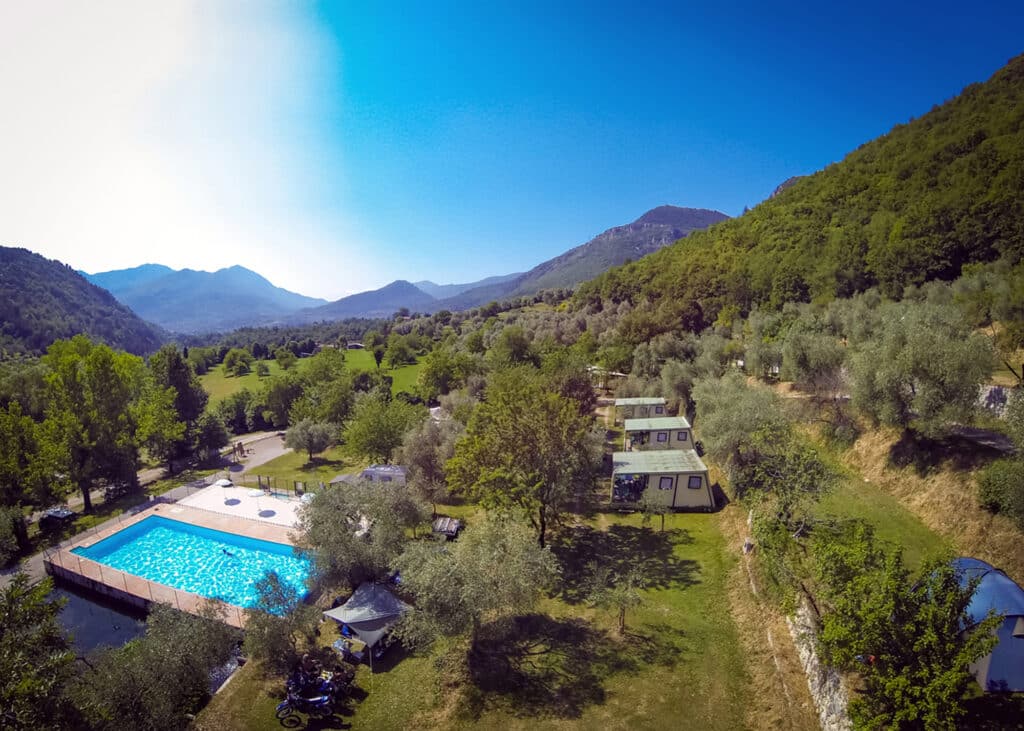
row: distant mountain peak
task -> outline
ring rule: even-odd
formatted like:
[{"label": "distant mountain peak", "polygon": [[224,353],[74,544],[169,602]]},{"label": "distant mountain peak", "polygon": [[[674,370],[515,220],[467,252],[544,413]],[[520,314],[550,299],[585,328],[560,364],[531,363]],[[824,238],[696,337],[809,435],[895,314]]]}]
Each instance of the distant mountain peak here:
[{"label": "distant mountain peak", "polygon": [[640,224],[653,224],[687,228],[691,229],[698,228],[703,228],[726,219],[728,216],[718,211],[669,205],[661,205],[646,212],[633,223]]}]

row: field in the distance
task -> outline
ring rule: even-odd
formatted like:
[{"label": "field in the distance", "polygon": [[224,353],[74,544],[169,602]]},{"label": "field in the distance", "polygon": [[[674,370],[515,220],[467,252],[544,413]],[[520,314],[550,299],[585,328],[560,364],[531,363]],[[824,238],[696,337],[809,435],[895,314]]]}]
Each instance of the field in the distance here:
[{"label": "field in the distance", "polygon": [[[255,362],[250,373],[240,377],[228,375],[221,364],[216,365],[205,374],[199,377],[200,382],[209,395],[211,406],[231,395],[246,388],[256,392],[268,377],[260,378],[255,373]],[[381,368],[382,372],[393,377],[392,394],[402,391],[414,392],[421,365],[417,363],[394,369]],[[350,371],[372,371],[377,369],[372,353],[365,350],[345,351],[346,365]],[[271,377],[284,373],[274,359],[262,361],[266,363]],[[307,358],[298,360],[290,372],[301,373],[309,362]]]}]

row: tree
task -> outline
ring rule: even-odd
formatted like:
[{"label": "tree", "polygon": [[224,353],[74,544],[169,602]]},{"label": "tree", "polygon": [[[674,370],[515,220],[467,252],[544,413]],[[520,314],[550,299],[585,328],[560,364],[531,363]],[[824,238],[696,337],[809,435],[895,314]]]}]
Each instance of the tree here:
[{"label": "tree", "polygon": [[488,356],[492,361],[499,364],[516,365],[528,364],[537,365],[539,359],[532,346],[529,334],[519,325],[509,325],[502,329],[495,340],[489,351]]},{"label": "tree", "polygon": [[989,341],[982,334],[974,333],[955,308],[903,301],[889,306],[883,315],[884,325],[876,340],[864,345],[853,358],[851,395],[854,406],[877,422],[912,429],[930,437],[942,435],[951,423],[968,419],[975,409],[979,387],[991,372],[993,363]]},{"label": "tree", "polygon": [[429,401],[437,399],[440,395],[446,395],[451,391],[464,385],[466,379],[475,369],[475,364],[473,359],[465,353],[455,351],[443,346],[436,348],[423,358],[418,378],[418,384],[423,397]]},{"label": "tree", "polygon": [[289,423],[290,413],[293,405],[303,394],[303,383],[295,374],[286,374],[271,379],[263,386],[262,401],[265,406],[265,418],[276,428],[286,427]]},{"label": "tree", "polygon": [[262,361],[258,361],[255,366],[255,370],[257,375],[257,378],[260,379],[270,376],[270,371],[269,367],[266,362]]},{"label": "tree", "polygon": [[23,414],[21,404],[13,399],[5,409],[0,409],[0,508],[4,509],[0,532],[9,536],[13,543],[6,551],[0,547],[0,565],[4,565],[17,551],[29,548],[28,532],[22,505],[45,505],[53,496],[52,469],[48,469],[48,446],[40,441],[44,438],[44,431],[28,416]]},{"label": "tree", "polygon": [[257,597],[256,605],[247,611],[246,631],[244,645],[246,654],[262,661],[271,669],[282,673],[293,666],[298,658],[298,643],[301,638],[311,643],[315,637],[316,626],[320,618],[320,611],[314,606],[305,604],[295,588],[281,580],[275,572],[268,572],[256,583]]},{"label": "tree", "polygon": [[464,424],[449,418],[438,421],[427,419],[406,433],[397,460],[407,468],[407,484],[420,498],[432,504],[432,512],[436,512],[436,503],[447,495],[445,464],[454,454],[455,443],[464,430]]},{"label": "tree", "polygon": [[617,614],[617,628],[620,635],[625,635],[626,612],[639,606],[644,602],[640,590],[647,584],[641,572],[636,566],[622,575],[618,575],[608,566],[591,563],[587,595],[587,603],[596,607],[613,609]]},{"label": "tree", "polygon": [[390,368],[395,368],[415,362],[415,355],[407,337],[400,335],[396,333],[392,333],[387,340],[387,345],[384,357]]},{"label": "tree", "polygon": [[138,411],[139,415],[138,436],[151,455],[166,463],[168,473],[173,473],[173,461],[176,456],[180,455],[188,443],[186,439],[186,423],[177,419],[178,413],[175,408],[175,387],[162,388],[154,384],[146,389],[145,398],[140,402]]},{"label": "tree", "polygon": [[550,551],[539,547],[528,529],[514,521],[489,513],[484,520],[467,528],[456,542],[443,551],[432,541],[413,542],[395,562],[395,567],[400,571],[404,588],[416,599],[413,610],[404,615],[395,631],[397,636],[413,645],[427,645],[439,637],[475,636],[483,621],[526,611],[535,605],[543,591],[554,582],[558,574],[557,561]]},{"label": "tree", "polygon": [[567,398],[574,400],[581,415],[588,415],[592,413],[597,404],[597,397],[586,361],[568,349],[560,348],[544,356],[541,371],[548,383],[549,388]]},{"label": "tree", "polygon": [[[759,448],[785,437],[790,427],[780,399],[772,392],[766,389],[749,387],[741,374],[732,373],[720,378],[705,378],[696,382],[693,392],[703,443],[709,455],[724,468],[732,481],[743,466],[759,459]],[[760,435],[755,442],[754,435]]]},{"label": "tree", "polygon": [[287,371],[293,367],[298,360],[298,356],[289,349],[283,347],[277,349],[274,354],[275,359],[282,371]]},{"label": "tree", "polygon": [[299,529],[303,544],[311,550],[316,562],[318,579],[325,585],[340,582],[354,588],[366,580],[379,580],[386,576],[392,563],[405,547],[408,528],[413,530],[429,517],[429,511],[404,486],[394,483],[360,483],[333,488],[320,492],[314,500],[302,508]]},{"label": "tree", "polygon": [[208,402],[209,396],[201,384],[188,360],[172,345],[165,345],[150,358],[149,367],[158,388],[174,388],[174,407],[178,420],[186,424],[190,429],[204,412]]},{"label": "tree", "polygon": [[849,705],[855,725],[867,728],[905,728],[954,729],[964,712],[962,699],[974,680],[967,666],[989,652],[997,639],[993,633],[1000,619],[993,614],[971,629],[967,610],[977,582],[962,586],[955,570],[947,558],[926,561],[919,576],[912,578],[898,551],[879,546],[869,525],[851,522],[840,535],[832,534],[814,541],[814,567],[824,611],[819,639],[823,660],[845,671],[857,671],[863,677],[864,693]]},{"label": "tree", "polygon": [[222,448],[229,444],[229,435],[223,422],[218,415],[206,412],[199,420],[197,426],[197,446],[202,460],[208,460]]},{"label": "tree", "polygon": [[537,530],[540,547],[544,547],[547,528],[569,504],[591,486],[598,458],[598,445],[591,433],[592,418],[579,414],[578,403],[550,391],[531,369],[517,368],[495,375],[487,390],[486,399],[474,412],[464,437],[457,443],[454,455],[447,465],[450,486],[481,500],[487,506],[515,506],[526,510]]},{"label": "tree", "polygon": [[385,401],[382,397],[369,395],[358,400],[353,415],[344,430],[344,441],[353,452],[364,456],[374,462],[389,463],[393,452],[401,445],[405,433],[425,415],[422,409],[398,400]]},{"label": "tree", "polygon": [[55,341],[42,359],[47,368],[47,415],[44,428],[45,437],[54,447],[59,468],[82,493],[86,513],[92,509],[90,491],[95,478],[136,483],[139,443],[138,425],[141,397],[147,385],[148,372],[140,358],[124,353],[116,353],[104,345],[93,345],[86,337],[79,335],[69,341]]},{"label": "tree", "polygon": [[337,429],[329,424],[315,422],[310,419],[304,419],[288,429],[285,436],[285,445],[296,450],[304,450],[308,452],[310,462],[312,462],[315,454],[322,452],[330,446],[334,439]]},{"label": "tree", "polygon": [[62,632],[57,619],[62,604],[48,599],[53,587],[50,578],[32,585],[27,574],[18,572],[0,592],[0,727],[26,730],[69,727],[67,721],[70,710],[62,692],[62,687],[71,675],[74,657],[69,640]]},{"label": "tree", "polygon": [[200,616],[189,615],[162,604],[155,604],[148,617],[146,634],[121,648],[108,650],[90,664],[73,683],[70,691],[91,728],[115,730],[128,727],[133,728],[171,731],[187,726],[190,716],[202,708],[209,696],[209,673],[229,659],[240,638],[240,632],[223,622],[223,607],[211,602],[202,607]]},{"label": "tree", "polygon": [[226,373],[238,377],[242,376],[250,372],[253,361],[254,360],[251,354],[243,348],[232,348],[226,354],[223,361],[223,366]]}]

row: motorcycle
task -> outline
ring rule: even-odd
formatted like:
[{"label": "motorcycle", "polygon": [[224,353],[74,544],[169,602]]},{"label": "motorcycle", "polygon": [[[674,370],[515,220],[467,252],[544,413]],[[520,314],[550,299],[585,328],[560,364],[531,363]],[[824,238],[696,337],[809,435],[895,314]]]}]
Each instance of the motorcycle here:
[{"label": "motorcycle", "polygon": [[275,711],[277,719],[283,719],[297,712],[312,716],[331,716],[334,711],[334,701],[332,695],[324,695],[308,698],[296,695],[289,692],[285,700],[278,704]]}]

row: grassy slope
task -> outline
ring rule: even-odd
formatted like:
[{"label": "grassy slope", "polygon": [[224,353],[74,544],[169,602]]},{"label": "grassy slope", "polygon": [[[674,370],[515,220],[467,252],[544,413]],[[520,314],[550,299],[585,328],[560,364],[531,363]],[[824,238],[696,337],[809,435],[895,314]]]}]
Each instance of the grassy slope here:
[{"label": "grassy slope", "polygon": [[917,568],[924,559],[940,555],[952,549],[951,542],[924,524],[921,519],[903,505],[897,499],[864,476],[853,466],[842,461],[842,456],[819,441],[815,444],[820,454],[840,472],[841,478],[834,491],[824,497],[819,504],[820,514],[846,518],[860,518],[873,525],[878,537],[903,547],[905,560],[911,568]]},{"label": "grassy slope", "polygon": [[[210,404],[213,405],[224,398],[245,388],[255,391],[260,388],[263,380],[255,375],[255,364],[251,373],[241,377],[236,377],[225,374],[222,366],[218,365],[199,378],[204,388],[210,395]],[[418,363],[394,369],[383,368],[385,373],[393,377],[392,393],[403,391],[413,392],[421,365]],[[376,365],[371,352],[364,350],[346,351],[346,365],[351,370],[376,370]],[[266,360],[272,378],[283,373],[275,360]],[[308,363],[308,359],[299,359],[292,372],[301,373]]]},{"label": "grassy slope", "polygon": [[[556,662],[561,653],[590,662],[560,664],[564,674],[555,679],[563,691],[555,696],[535,695],[511,682],[482,695],[477,715],[452,718],[436,697],[437,673],[432,657],[395,657],[387,671],[371,675],[362,667],[356,684],[367,694],[344,719],[353,729],[456,728],[508,729],[609,727],[733,729],[743,727],[747,685],[744,662],[729,609],[727,577],[737,561],[728,551],[714,516],[687,514],[668,517],[666,535],[639,528],[639,516],[599,515],[593,525],[601,530],[584,533],[599,546],[629,545],[636,553],[622,555],[626,561],[649,554],[663,560],[662,586],[645,591],[645,604],[627,617],[627,638],[616,638],[611,614],[558,598],[546,600],[541,607],[550,620],[539,620],[546,626],[564,628],[563,619],[592,618],[597,632],[583,646],[557,646],[542,662]],[[256,666],[248,666],[210,704],[196,722],[199,729],[279,729],[272,710],[279,699],[280,683],[261,681]],[[560,705],[567,696],[580,701],[571,711]],[[326,632],[320,639],[326,645],[331,638]]]}]

